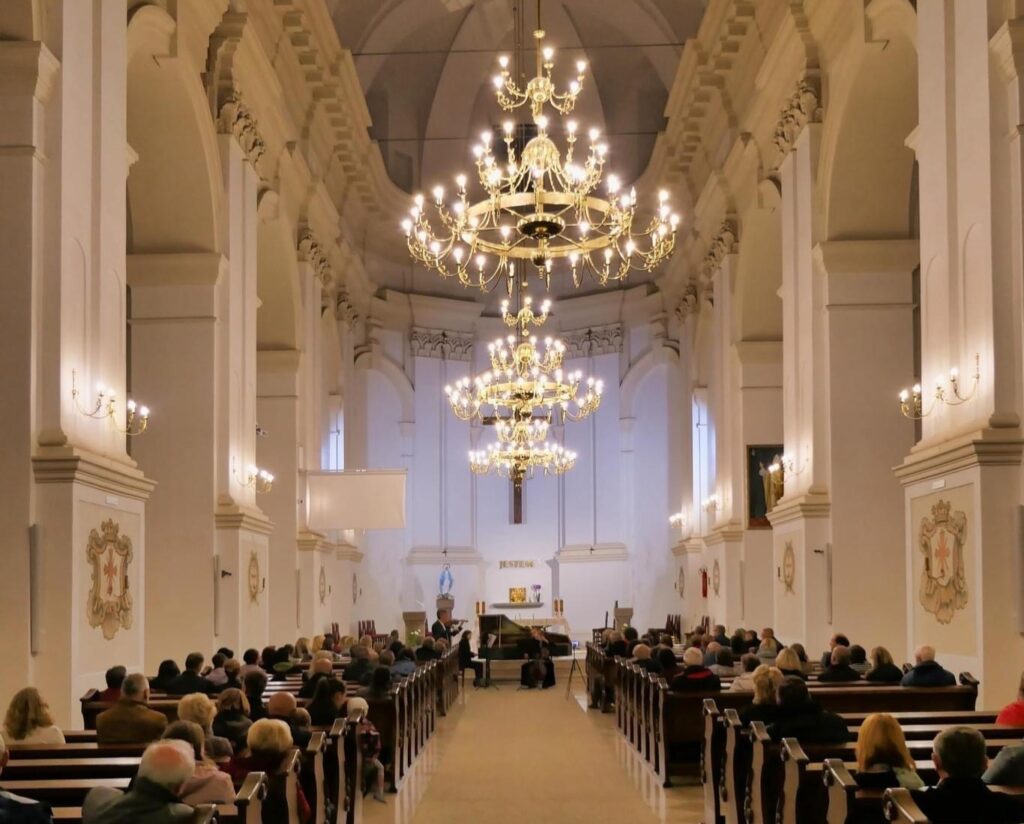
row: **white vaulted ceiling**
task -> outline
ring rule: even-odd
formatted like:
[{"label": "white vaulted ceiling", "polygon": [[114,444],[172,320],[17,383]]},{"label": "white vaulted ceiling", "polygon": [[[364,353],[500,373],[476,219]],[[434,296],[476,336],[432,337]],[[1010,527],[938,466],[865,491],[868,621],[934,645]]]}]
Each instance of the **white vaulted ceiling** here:
[{"label": "white vaulted ceiling", "polygon": [[[391,179],[406,192],[427,190],[437,183],[449,185],[457,173],[473,171],[471,149],[482,131],[510,117],[497,106],[490,81],[497,68],[496,55],[513,51],[517,17],[522,25],[524,70],[532,76],[537,7],[534,0],[327,0],[341,43],[352,53],[373,123],[370,134],[377,142]],[[626,182],[640,178],[648,163],[657,133],[663,129],[665,104],[677,71],[683,43],[695,35],[704,12],[705,0],[542,0],[541,13],[547,44],[556,47],[554,78],[562,89],[573,76],[576,59],[588,60],[584,89],[573,113],[583,128],[598,127],[611,147],[608,168]],[[439,279],[421,271],[394,272],[390,266],[374,267],[374,280],[405,290],[467,293],[456,285],[442,285]],[[525,107],[511,115],[519,123],[530,119]],[[630,286],[644,279],[640,273]]]}]

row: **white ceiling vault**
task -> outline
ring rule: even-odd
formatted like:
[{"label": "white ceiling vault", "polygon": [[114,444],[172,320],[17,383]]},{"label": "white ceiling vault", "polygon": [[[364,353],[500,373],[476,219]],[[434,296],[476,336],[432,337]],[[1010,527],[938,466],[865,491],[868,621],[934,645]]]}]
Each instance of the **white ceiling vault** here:
[{"label": "white ceiling vault", "polygon": [[[472,147],[483,130],[494,127],[510,117],[498,107],[490,80],[497,69],[497,54],[512,54],[518,22],[524,50],[521,59],[527,79],[533,75],[534,47],[532,32],[537,26],[537,0],[326,0],[342,46],[351,51],[372,120],[371,136],[377,143],[392,181],[406,192],[428,190],[437,183],[449,185],[457,173],[472,171]],[[635,181],[646,169],[657,134],[663,129],[665,108],[686,39],[696,35],[707,0],[540,0],[545,43],[556,48],[554,78],[563,89],[575,74],[574,64],[580,57],[588,61],[584,85],[573,115],[584,129],[598,127],[609,145],[609,169],[624,181]],[[416,267],[396,267],[394,255],[390,261],[366,261],[377,283],[404,290],[481,298]],[[624,285],[635,285],[654,276],[636,272]],[[526,107],[510,115],[517,123],[530,120]],[[396,244],[405,245],[397,227],[402,215],[395,214]]]}]

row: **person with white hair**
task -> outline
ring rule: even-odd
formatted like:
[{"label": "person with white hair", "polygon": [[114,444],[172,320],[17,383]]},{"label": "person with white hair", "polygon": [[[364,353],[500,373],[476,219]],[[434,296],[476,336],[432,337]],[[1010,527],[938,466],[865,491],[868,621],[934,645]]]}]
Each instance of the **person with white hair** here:
[{"label": "person with white hair", "polygon": [[351,697],[346,703],[347,720],[357,726],[357,739],[362,754],[364,787],[374,786],[373,797],[378,802],[385,803],[384,789],[385,781],[385,772],[382,743],[380,733],[368,718],[369,704],[363,697]]},{"label": "person with white hair", "polygon": [[[0,786],[0,821],[16,824],[52,824],[52,814],[49,806],[45,804],[7,792]],[[4,737],[0,734],[0,774],[7,763],[9,756]]]},{"label": "person with white hair", "polygon": [[915,651],[915,666],[906,673],[901,682],[902,686],[915,687],[947,687],[956,685],[956,678],[953,673],[946,670],[935,660],[936,651],[931,645],[921,645]]},{"label": "person with white hair", "polygon": [[705,691],[709,692],[722,690],[720,677],[703,664],[703,652],[697,647],[691,646],[685,650],[683,657],[684,668],[673,680],[670,685],[671,691]]},{"label": "person with white hair", "polygon": [[148,824],[171,824],[190,821],[194,812],[193,808],[181,801],[179,793],[183,785],[193,777],[196,765],[193,747],[183,740],[161,740],[148,746],[143,754],[137,775],[131,789],[125,792],[109,787],[94,787],[86,796],[82,809],[82,824],[135,824],[142,821]]}]

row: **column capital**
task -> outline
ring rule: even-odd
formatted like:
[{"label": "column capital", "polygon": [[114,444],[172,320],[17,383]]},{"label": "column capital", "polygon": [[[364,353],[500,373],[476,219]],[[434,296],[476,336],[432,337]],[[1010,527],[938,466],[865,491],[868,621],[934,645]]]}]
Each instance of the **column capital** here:
[{"label": "column capital", "polygon": [[807,74],[798,81],[792,93],[780,112],[773,137],[773,141],[779,154],[778,164],[792,151],[799,136],[808,124],[823,122],[823,112],[820,77],[816,74]]},{"label": "column capital", "polygon": [[47,102],[55,86],[61,63],[41,41],[0,41],[0,96],[31,96],[43,103]]}]

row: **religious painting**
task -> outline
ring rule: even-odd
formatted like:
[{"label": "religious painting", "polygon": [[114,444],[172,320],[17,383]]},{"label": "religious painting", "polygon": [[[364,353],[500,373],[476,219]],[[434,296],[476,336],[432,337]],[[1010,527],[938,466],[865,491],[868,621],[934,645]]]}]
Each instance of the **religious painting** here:
[{"label": "religious painting", "polygon": [[786,540],[782,560],[781,574],[786,593],[795,593],[794,587],[796,568],[795,552],[792,540]]},{"label": "religious painting", "polygon": [[516,604],[522,604],[527,602],[527,592],[526,587],[511,587],[509,590],[509,603]]},{"label": "religious painting", "polygon": [[[748,528],[770,528],[771,524],[767,517],[784,493],[784,473],[781,466],[784,449],[782,445],[747,446],[747,464]],[[780,466],[776,472],[768,471],[771,465]]]},{"label": "religious painting", "polygon": [[969,483],[927,492],[910,500],[909,546],[910,562],[908,590],[912,605],[913,645],[928,644],[941,650],[944,655],[976,656],[978,648],[978,604],[974,582],[977,568],[973,543],[976,538],[975,514],[977,510],[976,487]]},{"label": "religious painting", "polygon": [[100,627],[106,640],[112,640],[119,628],[129,629],[132,624],[133,601],[129,591],[128,568],[133,558],[131,539],[126,535],[121,535],[119,524],[109,519],[102,522],[99,532],[95,529],[90,531],[87,547],[87,559],[92,568],[92,585],[87,604],[90,627]]},{"label": "religious painting", "polygon": [[921,519],[917,537],[917,547],[924,560],[919,587],[919,597],[921,605],[942,624],[948,624],[953,620],[955,612],[964,608],[968,601],[968,590],[964,564],[964,551],[967,534],[967,517],[963,511],[952,511],[949,500],[939,499],[930,509],[930,515]]}]

